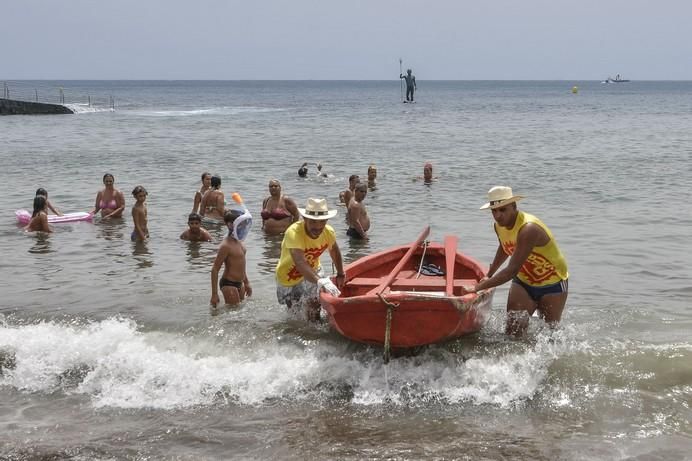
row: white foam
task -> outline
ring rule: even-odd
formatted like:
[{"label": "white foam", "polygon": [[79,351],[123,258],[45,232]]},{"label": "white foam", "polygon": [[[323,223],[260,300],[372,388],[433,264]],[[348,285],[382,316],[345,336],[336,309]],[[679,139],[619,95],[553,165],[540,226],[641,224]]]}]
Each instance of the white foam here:
[{"label": "white foam", "polygon": [[92,113],[103,112],[112,112],[114,109],[107,107],[102,107],[90,106],[87,104],[65,104],[65,106],[71,110],[76,114]]},{"label": "white foam", "polygon": [[138,112],[141,115],[159,117],[184,117],[210,115],[237,115],[251,113],[257,113],[278,112],[286,110],[282,108],[267,108],[259,107],[243,106],[241,107],[227,107],[205,108],[185,110],[169,110],[147,111]]},{"label": "white foam", "polygon": [[244,405],[260,405],[277,399],[320,401],[346,397],[355,403],[368,406],[381,404],[414,405],[435,401],[454,403],[468,402],[506,407],[531,398],[539,389],[546,377],[549,366],[560,353],[560,346],[542,342],[513,351],[485,354],[463,361],[458,353],[437,348],[412,358],[397,358],[388,365],[383,364],[378,350],[363,350],[355,356],[349,351],[347,342],[311,341],[283,341],[248,344],[247,337],[228,337],[226,332],[191,335],[161,332],[140,332],[133,320],[111,319],[82,325],[48,322],[19,326],[0,325],[0,349],[5,356],[14,354],[15,365],[5,368],[0,376],[0,384],[31,392],[51,393],[57,391],[88,396],[96,407],[107,406],[125,408],[169,408],[209,405],[225,400]]}]

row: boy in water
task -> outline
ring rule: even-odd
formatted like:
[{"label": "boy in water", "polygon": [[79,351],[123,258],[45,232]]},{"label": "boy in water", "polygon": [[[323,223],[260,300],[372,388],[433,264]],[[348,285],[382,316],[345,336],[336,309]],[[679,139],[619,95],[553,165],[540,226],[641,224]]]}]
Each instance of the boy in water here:
[{"label": "boy in water", "polygon": [[149,236],[147,224],[147,210],[145,202],[148,194],[146,190],[141,186],[136,186],[132,192],[133,197],[135,197],[136,201],[132,208],[132,215],[135,228],[131,235],[131,241],[145,241]]},{"label": "boy in water", "polygon": [[[229,230],[229,234],[220,245],[211,272],[211,297],[210,304],[214,307],[218,306],[219,298],[217,284],[224,297],[225,304],[233,306],[239,304],[246,297],[252,296],[252,289],[246,273],[246,249],[239,237],[233,222],[244,214],[240,211],[232,209],[225,212],[224,221]],[[219,281],[218,274],[222,265],[225,265],[223,276]]]},{"label": "boy in water", "polygon": [[191,213],[188,218],[188,228],[180,235],[180,239],[189,241],[194,242],[207,241],[211,241],[212,238],[209,232],[201,226],[202,222],[201,216],[197,213]]}]

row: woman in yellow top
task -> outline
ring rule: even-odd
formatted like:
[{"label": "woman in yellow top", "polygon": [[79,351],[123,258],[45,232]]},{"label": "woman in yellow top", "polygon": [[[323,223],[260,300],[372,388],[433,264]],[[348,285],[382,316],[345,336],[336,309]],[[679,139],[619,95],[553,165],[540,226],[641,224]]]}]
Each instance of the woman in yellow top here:
[{"label": "woman in yellow top", "polygon": [[[516,202],[524,196],[514,195],[510,187],[497,186],[490,189],[488,193],[488,202],[480,209],[491,209],[495,221],[494,226],[499,242],[495,257],[488,271],[488,276],[472,287],[466,288],[465,292],[474,292],[498,286],[512,279],[507,304],[507,333],[517,335],[524,333],[528,325],[529,318],[537,309],[542,318],[549,324],[553,326],[560,322],[568,294],[568,273],[566,261],[548,227],[539,219],[532,215],[519,211]],[[507,267],[498,271],[509,256]]]}]

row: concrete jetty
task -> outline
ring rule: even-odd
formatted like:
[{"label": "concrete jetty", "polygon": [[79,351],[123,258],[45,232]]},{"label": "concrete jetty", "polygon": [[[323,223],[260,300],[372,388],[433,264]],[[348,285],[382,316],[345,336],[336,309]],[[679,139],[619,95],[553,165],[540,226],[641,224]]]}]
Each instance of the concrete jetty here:
[{"label": "concrete jetty", "polygon": [[0,98],[0,115],[23,115],[46,114],[72,114],[75,112],[64,105],[47,103],[22,101],[9,99]]}]

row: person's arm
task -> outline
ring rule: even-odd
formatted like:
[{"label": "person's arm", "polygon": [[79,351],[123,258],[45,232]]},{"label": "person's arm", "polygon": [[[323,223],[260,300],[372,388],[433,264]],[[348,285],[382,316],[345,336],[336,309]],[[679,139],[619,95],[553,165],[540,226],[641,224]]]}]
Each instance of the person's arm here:
[{"label": "person's arm", "polygon": [[335,266],[337,271],[336,278],[336,284],[339,289],[343,287],[345,280],[345,275],[344,271],[342,255],[338,244],[335,242],[329,250],[330,256]]},{"label": "person's arm", "polygon": [[413,85],[414,89],[418,90],[417,89],[415,75],[413,78],[412,76]]},{"label": "person's arm", "polygon": [[488,278],[476,284],[472,291],[475,292],[501,285],[512,279],[517,274],[535,246],[540,239],[545,233],[539,226],[529,223],[522,227],[518,234],[517,238],[516,247],[506,267]]},{"label": "person's arm", "polygon": [[319,278],[317,274],[306,260],[305,255],[303,250],[299,248],[291,248],[289,251],[296,267],[296,268],[306,280],[312,283],[317,283]]},{"label": "person's arm", "polygon": [[59,216],[63,216],[63,215],[60,211],[55,208],[51,202],[47,200],[46,202],[47,206],[55,215]]},{"label": "person's arm", "polygon": [[198,213],[202,198],[202,195],[200,191],[196,191],[193,202],[193,208],[191,212],[192,213]]},{"label": "person's arm", "polygon": [[190,231],[186,230],[182,232],[179,238],[183,240],[189,240],[188,234],[189,232]]},{"label": "person's arm", "polygon": [[210,304],[214,307],[216,307],[219,301],[218,288],[218,274],[221,267],[223,263],[227,256],[228,250],[226,245],[221,244],[218,250],[217,255],[212,266],[211,273],[211,295]]},{"label": "person's arm", "polygon": [[200,229],[202,236],[205,241],[212,241],[212,239],[211,235],[207,230],[202,228],[203,229]]},{"label": "person's arm", "polygon": [[96,196],[94,208],[91,214],[95,214],[99,212],[100,210],[100,203],[102,195],[102,193],[103,192],[99,191]]},{"label": "person's arm", "polygon": [[[251,297],[252,295],[252,287],[249,281],[249,279],[247,275],[247,267],[246,267],[244,276],[243,283],[245,287],[245,293],[247,297]],[[246,254],[246,250],[245,246],[241,244],[243,249],[244,254]]]},{"label": "person's arm", "polygon": [[300,216],[296,203],[292,199],[288,197],[284,197],[284,202],[286,206],[286,210],[292,215],[292,222],[296,222],[300,220]]}]

